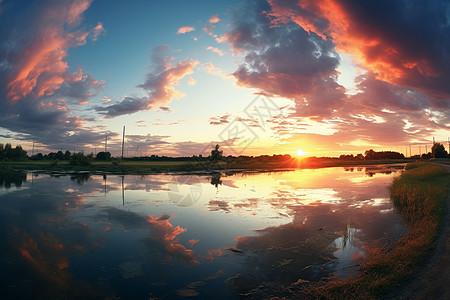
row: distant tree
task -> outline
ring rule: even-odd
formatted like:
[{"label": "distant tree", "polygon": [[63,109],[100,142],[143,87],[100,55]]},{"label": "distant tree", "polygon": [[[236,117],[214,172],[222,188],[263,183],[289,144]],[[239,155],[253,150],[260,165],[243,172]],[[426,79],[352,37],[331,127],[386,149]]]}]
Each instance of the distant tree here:
[{"label": "distant tree", "polygon": [[71,153],[69,151],[65,151],[64,156],[64,160],[68,160],[66,161],[70,160]]},{"label": "distant tree", "polygon": [[55,156],[55,159],[60,160],[64,160],[64,153],[62,151],[58,151]]},{"label": "distant tree", "polygon": [[365,152],[365,159],[368,160],[388,159],[404,159],[404,155],[398,152],[390,151],[385,151],[377,152],[371,149]]},{"label": "distant tree", "polygon": [[432,148],[432,157],[435,158],[447,158],[448,155],[446,150],[445,149],[444,145],[440,143],[435,143]]},{"label": "distant tree", "polygon": [[223,151],[219,150],[220,146],[217,144],[213,150],[211,152],[210,160],[214,162],[216,162],[222,159]]},{"label": "distant tree", "polygon": [[354,157],[359,160],[364,160],[364,158],[363,154],[358,154]]},{"label": "distant tree", "polygon": [[341,155],[340,155],[339,159],[344,160],[353,160],[354,158],[353,154],[347,155],[343,155],[345,154]]},{"label": "distant tree", "polygon": [[83,152],[78,152],[80,153],[74,153],[71,155],[69,163],[73,166],[90,166],[92,163],[92,159],[93,155],[92,154],[86,155],[83,154]]},{"label": "distant tree", "polygon": [[0,144],[0,160],[14,160],[12,161],[25,160],[27,157],[27,152],[19,145],[14,148],[12,148],[11,144],[7,143],[6,145]]},{"label": "distant tree", "polygon": [[208,166],[208,169],[212,168],[214,164],[215,164],[218,169],[219,167],[219,160],[220,162],[223,158],[223,151],[218,149],[221,147],[217,144],[216,145],[212,151],[211,149],[211,153],[209,157],[210,162]]},{"label": "distant tree", "polygon": [[432,157],[432,155],[429,151],[426,155],[425,153],[421,155],[421,158],[424,159],[431,159]]},{"label": "distant tree", "polygon": [[110,161],[111,159],[111,153],[109,152],[98,152],[96,156],[96,160],[101,161]]}]

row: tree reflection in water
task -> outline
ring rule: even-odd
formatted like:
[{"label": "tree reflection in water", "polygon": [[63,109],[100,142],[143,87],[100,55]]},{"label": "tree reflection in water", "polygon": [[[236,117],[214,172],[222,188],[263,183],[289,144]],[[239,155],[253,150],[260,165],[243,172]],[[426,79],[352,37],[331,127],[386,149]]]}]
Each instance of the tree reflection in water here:
[{"label": "tree reflection in water", "polygon": [[26,183],[26,173],[22,172],[10,171],[5,170],[7,171],[2,170],[1,172],[0,170],[0,188],[3,187],[7,189],[11,188],[12,183],[15,187],[20,188],[25,181]]}]

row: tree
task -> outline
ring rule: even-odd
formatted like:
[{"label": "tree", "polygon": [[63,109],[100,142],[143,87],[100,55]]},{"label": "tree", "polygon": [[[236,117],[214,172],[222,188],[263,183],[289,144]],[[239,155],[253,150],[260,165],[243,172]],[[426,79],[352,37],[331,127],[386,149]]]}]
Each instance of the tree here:
[{"label": "tree", "polygon": [[109,152],[98,152],[96,156],[96,160],[101,161],[110,161],[111,159],[111,153]]},{"label": "tree", "polygon": [[64,160],[68,160],[66,161],[70,160],[71,153],[68,151],[67,150],[64,154]]},{"label": "tree", "polygon": [[27,157],[27,152],[19,145],[14,148],[12,148],[11,144],[7,143],[6,145],[0,144],[0,160],[11,160],[15,161],[20,160],[25,160]]},{"label": "tree", "polygon": [[75,166],[89,166],[91,165],[92,157],[93,155],[90,154],[85,156],[82,151],[78,153],[73,153],[70,158],[70,165]]},{"label": "tree", "polygon": [[435,158],[447,158],[447,152],[445,149],[444,145],[440,143],[435,143],[432,148],[432,157]]},{"label": "tree", "polygon": [[220,146],[217,144],[213,150],[211,152],[210,160],[214,162],[217,162],[222,159],[222,157],[223,151],[219,150]]},{"label": "tree", "polygon": [[400,153],[392,151],[385,151],[377,152],[371,149],[365,152],[365,159],[368,160],[387,159],[404,159],[404,155]]}]

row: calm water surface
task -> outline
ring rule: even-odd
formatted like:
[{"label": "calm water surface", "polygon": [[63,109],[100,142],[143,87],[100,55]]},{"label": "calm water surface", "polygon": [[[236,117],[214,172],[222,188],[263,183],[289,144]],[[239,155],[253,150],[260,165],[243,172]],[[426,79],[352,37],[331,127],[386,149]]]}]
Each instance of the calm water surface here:
[{"label": "calm water surface", "polygon": [[8,297],[28,298],[43,297],[146,299],[153,298],[167,299],[189,297],[238,298],[239,294],[252,293],[267,286],[292,286],[329,276],[345,277],[356,271],[355,263],[365,256],[367,247],[393,241],[407,231],[390,203],[388,188],[394,175],[400,172],[401,166],[382,167],[332,168],[271,173],[258,173],[215,176],[172,175],[124,176],[107,175],[57,176],[30,174],[0,175],[0,285]]}]

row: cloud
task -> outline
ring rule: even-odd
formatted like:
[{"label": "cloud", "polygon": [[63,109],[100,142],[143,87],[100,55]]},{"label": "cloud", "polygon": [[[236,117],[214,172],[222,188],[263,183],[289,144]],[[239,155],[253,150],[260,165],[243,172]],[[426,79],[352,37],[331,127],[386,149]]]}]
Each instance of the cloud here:
[{"label": "cloud", "polygon": [[[270,95],[296,99],[299,109],[307,114],[324,115],[329,115],[333,109],[340,107],[345,97],[344,90],[336,81],[338,75],[336,68],[339,64],[339,54],[334,50],[335,45],[331,39],[323,38],[314,33],[309,33],[296,24],[290,23],[274,26],[271,17],[265,12],[270,10],[270,5],[261,1],[248,1],[236,10],[231,30],[227,31],[221,38],[229,43],[235,53],[243,56],[243,61],[234,73],[238,85],[258,89]],[[320,91],[323,95],[315,94]]]},{"label": "cloud", "polygon": [[206,49],[216,53],[220,56],[223,56],[224,55],[223,51],[219,49],[216,47],[208,46]]},{"label": "cloud", "polygon": [[193,264],[199,264],[199,262],[195,259],[193,251],[185,248],[185,246],[181,245],[176,237],[187,230],[178,226],[173,226],[169,221],[170,216],[166,215],[156,216],[157,217],[147,216],[147,222],[151,225],[152,229],[151,238],[160,244],[167,253],[172,256],[178,258],[182,262]]},{"label": "cloud", "polygon": [[144,83],[137,86],[148,92],[148,97],[126,97],[119,102],[108,106],[97,106],[93,109],[109,118],[116,117],[121,115],[134,113],[143,110],[149,110],[159,108],[163,110],[171,110],[167,105],[174,99],[179,99],[185,95],[173,86],[180,85],[179,81],[187,75],[193,74],[193,69],[197,66],[199,62],[195,60],[187,59],[173,65],[174,58],[167,55],[170,49],[168,45],[159,45],[152,50],[151,57],[152,63],[150,72],[146,75],[146,79]]},{"label": "cloud", "polygon": [[195,28],[190,26],[182,26],[184,27],[180,27],[177,31],[177,34],[184,34],[195,30]]},{"label": "cloud", "polygon": [[174,65],[170,62],[174,59],[166,55],[169,50],[169,46],[165,45],[160,45],[153,50],[152,57],[153,69],[147,76],[145,83],[137,86],[145,90],[149,93],[150,103],[148,103],[148,108],[150,109],[155,107],[167,105],[171,100],[183,97],[185,95],[173,87],[175,85],[179,85],[179,81],[187,75],[193,74],[193,68],[198,65],[199,61],[188,59],[181,61]]},{"label": "cloud", "polygon": [[[81,46],[86,44],[88,40],[95,40],[103,31],[103,26],[100,22],[90,30],[85,30],[86,26],[79,28],[83,13],[89,8],[91,1],[86,0],[72,1],[54,1],[50,0],[34,5],[30,5],[25,8],[15,3],[5,6],[0,23],[1,32],[0,37],[0,42],[3,46],[0,50],[0,56],[3,60],[0,64],[0,94],[5,96],[0,98],[0,126],[16,132],[14,137],[19,140],[34,139],[51,147],[73,143],[78,147],[94,142],[97,138],[98,132],[85,127],[82,118],[71,115],[71,105],[80,105],[88,103],[89,99],[99,92],[105,82],[96,79],[81,69],[71,72],[66,59],[70,48]],[[80,137],[87,138],[81,144]]]},{"label": "cloud", "polygon": [[194,78],[190,77],[189,77],[187,81],[188,85],[192,86],[196,85],[197,82]]},{"label": "cloud", "polygon": [[106,118],[111,118],[127,114],[132,114],[147,108],[147,103],[148,99],[144,97],[140,98],[136,97],[124,97],[121,102],[107,106],[97,106],[93,108],[100,113],[105,115]]},{"label": "cloud", "polygon": [[358,63],[375,74],[376,78],[380,80],[418,90],[427,95],[432,100],[430,104],[437,108],[449,108],[448,98],[450,94],[450,87],[447,83],[450,79],[450,59],[447,54],[450,43],[450,29],[448,25],[448,12],[450,8],[450,3],[443,1],[377,1],[331,0],[311,1],[307,0],[297,1],[271,1],[272,9],[271,15],[276,18],[276,23],[280,24],[293,21],[305,29],[325,36],[329,36],[336,42],[338,50],[353,55]]},{"label": "cloud", "polygon": [[230,120],[229,120],[231,116],[230,114],[226,114],[221,116],[211,117],[209,119],[209,124],[212,125],[219,125],[226,124],[230,122]]},{"label": "cloud", "polygon": [[[96,38],[102,30],[101,22],[90,32],[74,29],[81,19],[81,14],[90,6],[90,1],[62,1],[58,2],[50,1],[36,12],[34,17],[29,20],[24,20],[27,24],[17,26],[23,28],[24,32],[9,34],[4,42],[8,45],[20,44],[13,47],[6,47],[5,60],[13,67],[8,71],[6,90],[6,98],[11,102],[19,100],[29,96],[35,99],[53,94],[60,88],[63,83],[74,82],[81,80],[79,76],[75,79],[72,73],[68,73],[68,64],[63,60],[67,55],[69,48],[84,45],[90,33]],[[45,23],[40,19],[46,18]],[[27,27],[25,32],[24,25]]]},{"label": "cloud", "polygon": [[[328,0],[318,1],[303,0],[299,1],[282,0],[278,1],[247,1],[233,11],[233,19],[230,30],[218,38],[218,42],[227,42],[237,56],[243,57],[233,75],[240,86],[257,89],[269,96],[291,98],[296,107],[288,112],[288,117],[312,123],[309,129],[319,125],[324,128],[318,132],[289,130],[289,124],[273,126],[277,133],[290,143],[302,138],[322,147],[327,144],[339,147],[346,145],[387,145],[423,140],[437,130],[448,130],[448,120],[445,116],[450,114],[449,86],[442,83],[449,81],[450,65],[444,47],[449,41],[450,27],[443,24],[446,8],[438,12],[438,1],[431,1],[426,4],[416,1],[409,3],[384,1],[368,2]],[[359,67],[366,69],[366,73],[356,78],[356,92],[347,95],[345,88],[338,83],[340,59],[338,50],[353,55]],[[390,115],[386,110],[395,111]],[[212,70],[213,65],[204,70]],[[424,16],[420,8],[424,9]]]},{"label": "cloud", "polygon": [[211,16],[208,21],[210,23],[218,23],[220,21],[220,17],[219,19],[218,14],[214,14],[216,15]]},{"label": "cloud", "polygon": [[214,66],[212,63],[208,63],[203,65],[202,64],[202,69],[207,73],[219,76],[223,78],[229,78],[232,76],[229,74],[227,74],[223,72],[223,70],[218,67]]}]

